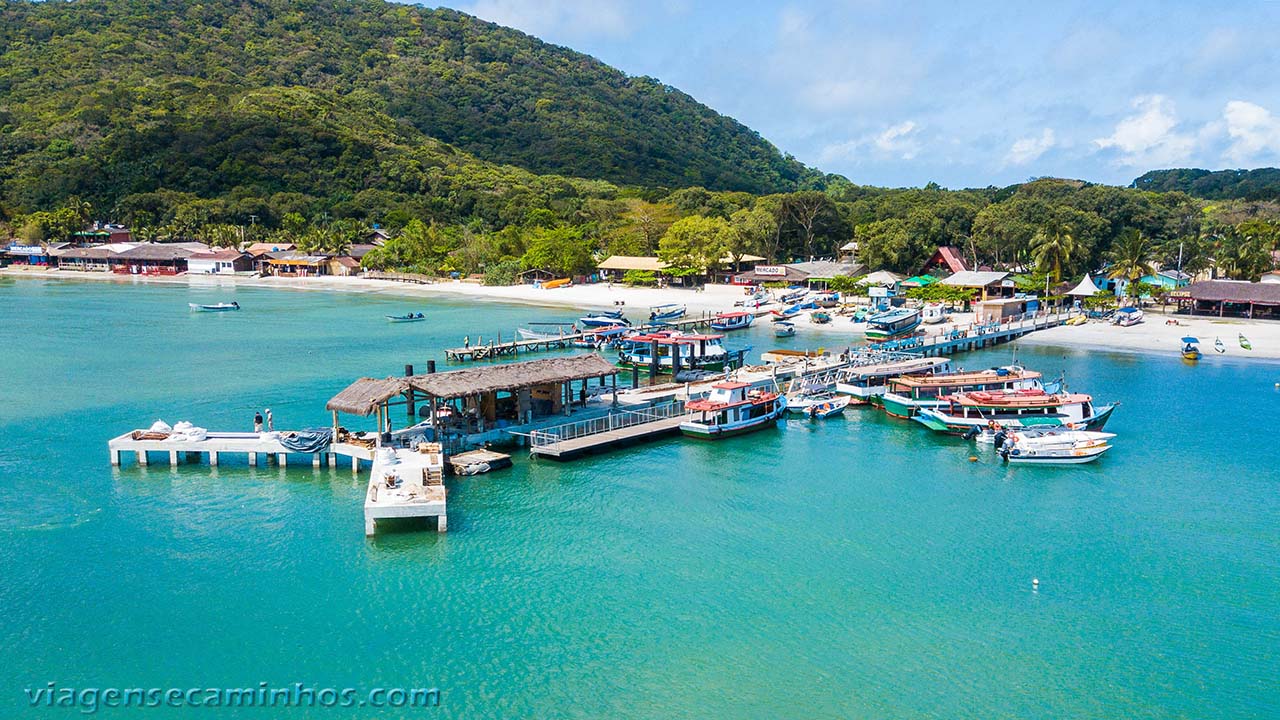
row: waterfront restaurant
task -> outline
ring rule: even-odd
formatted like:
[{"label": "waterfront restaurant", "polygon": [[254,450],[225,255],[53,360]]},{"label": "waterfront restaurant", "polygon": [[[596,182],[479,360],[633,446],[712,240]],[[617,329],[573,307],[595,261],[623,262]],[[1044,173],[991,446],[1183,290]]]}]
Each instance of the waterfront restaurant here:
[{"label": "waterfront restaurant", "polygon": [[980,300],[1001,297],[1012,297],[1016,292],[1016,287],[1008,272],[996,271],[970,271],[966,270],[954,274],[940,281],[940,284],[949,286],[974,289],[980,291]]},{"label": "waterfront restaurant", "polygon": [[326,408],[333,412],[333,424],[338,427],[338,413],[377,417],[379,429],[389,428],[390,407],[407,405],[407,416],[428,418],[421,433],[428,441],[442,442],[451,453],[479,444],[512,442],[512,435],[566,422],[567,416],[583,414],[600,415],[608,413],[609,403],[589,403],[592,380],[603,388],[607,379],[612,381],[611,390],[616,390],[617,367],[598,354],[551,358],[386,379],[361,378],[328,401]]},{"label": "waterfront restaurant", "polygon": [[316,276],[328,274],[329,257],[317,255],[308,255],[297,252],[287,252],[285,253],[270,253],[270,259],[266,262],[271,273],[278,276],[301,277]]},{"label": "waterfront restaurant", "polygon": [[1192,315],[1205,315],[1276,319],[1280,317],[1280,283],[1260,283],[1226,280],[1210,280],[1197,282],[1170,292],[1170,298],[1176,301],[1180,312],[1186,312]]},{"label": "waterfront restaurant", "polygon": [[67,248],[57,252],[57,260],[59,269],[77,271],[97,271],[106,272],[111,270],[111,259],[117,255],[119,251],[126,250],[130,247],[119,248],[108,245],[99,245],[90,247]]},{"label": "waterfront restaurant", "polygon": [[176,244],[142,244],[111,256],[109,260],[115,273],[145,275],[175,275],[187,271],[187,258],[197,253],[197,249]]}]

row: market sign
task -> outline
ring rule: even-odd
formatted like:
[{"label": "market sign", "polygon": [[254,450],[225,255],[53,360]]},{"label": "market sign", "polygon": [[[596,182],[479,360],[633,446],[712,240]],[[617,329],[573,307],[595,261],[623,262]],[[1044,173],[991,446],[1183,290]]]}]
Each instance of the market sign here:
[{"label": "market sign", "polygon": [[37,245],[33,246],[27,246],[14,244],[9,246],[8,250],[8,254],[15,255],[45,255],[46,249],[42,246]]},{"label": "market sign", "polygon": [[755,275],[770,276],[786,276],[786,268],[783,266],[759,266],[759,265],[754,268]]}]

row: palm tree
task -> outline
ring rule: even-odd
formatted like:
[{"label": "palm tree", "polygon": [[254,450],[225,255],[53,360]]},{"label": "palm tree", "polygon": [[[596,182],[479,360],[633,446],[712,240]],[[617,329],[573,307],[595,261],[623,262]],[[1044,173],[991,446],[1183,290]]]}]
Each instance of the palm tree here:
[{"label": "palm tree", "polygon": [[1055,283],[1061,282],[1063,268],[1069,264],[1077,249],[1076,241],[1071,227],[1057,219],[1051,219],[1031,239],[1032,256],[1038,269],[1042,270],[1052,277]]},{"label": "palm tree", "polygon": [[1123,234],[1113,246],[1110,255],[1112,265],[1107,277],[1114,279],[1123,279],[1128,281],[1130,287],[1139,282],[1142,277],[1152,275],[1154,271],[1150,261],[1151,255],[1151,242],[1140,230],[1132,229]]}]

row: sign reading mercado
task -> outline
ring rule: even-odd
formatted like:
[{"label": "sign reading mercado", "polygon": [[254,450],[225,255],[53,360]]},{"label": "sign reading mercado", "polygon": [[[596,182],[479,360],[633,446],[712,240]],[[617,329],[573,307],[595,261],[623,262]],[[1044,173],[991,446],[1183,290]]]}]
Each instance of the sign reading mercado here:
[{"label": "sign reading mercado", "polygon": [[786,268],[783,266],[771,266],[757,265],[754,269],[754,274],[761,276],[772,276],[785,277],[786,273]]}]

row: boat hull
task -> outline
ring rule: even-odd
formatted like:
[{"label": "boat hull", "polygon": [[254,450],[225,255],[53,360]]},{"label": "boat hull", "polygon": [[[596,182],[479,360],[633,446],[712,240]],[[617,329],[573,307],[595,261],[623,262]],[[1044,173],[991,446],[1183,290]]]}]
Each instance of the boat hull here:
[{"label": "boat hull", "polygon": [[713,425],[697,420],[687,420],[679,425],[679,429],[682,434],[695,439],[714,440],[740,435],[776,426],[779,419],[785,411],[786,407],[785,402],[779,401],[775,409],[767,415],[738,423],[723,425]]},{"label": "boat hull", "polygon": [[1099,458],[1113,446],[1107,445],[1090,448],[1074,450],[1066,450],[1034,451],[1028,452],[1015,450],[1001,456],[1010,464],[1038,465],[1069,465],[1089,463]]}]

